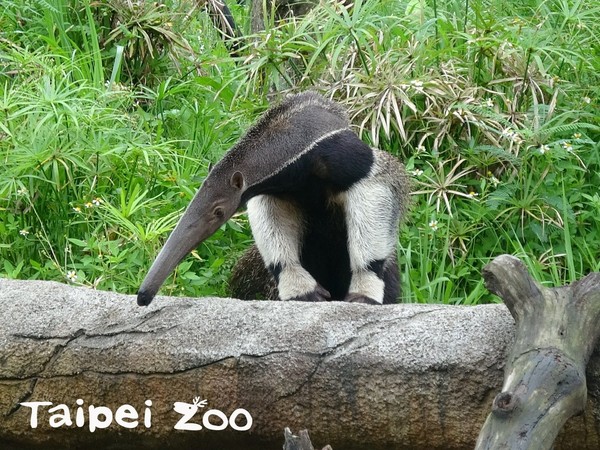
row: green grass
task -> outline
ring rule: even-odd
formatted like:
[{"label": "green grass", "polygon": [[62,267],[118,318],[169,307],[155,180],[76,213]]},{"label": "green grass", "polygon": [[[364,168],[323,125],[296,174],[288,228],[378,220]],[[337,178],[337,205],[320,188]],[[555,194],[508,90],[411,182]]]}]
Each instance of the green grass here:
[{"label": "green grass", "polygon": [[[548,285],[567,284],[600,267],[600,159],[599,154],[600,8],[594,0],[509,1],[489,0],[443,2],[374,0],[356,2],[352,9],[333,4],[313,9],[306,18],[279,23],[267,16],[265,31],[245,39],[238,59],[232,59],[208,16],[189,2],[126,2],[115,0],[100,4],[70,0],[8,0],[0,14],[0,157],[4,166],[0,174],[0,276],[27,279],[49,279],[133,293],[181,213],[204,179],[210,163],[218,160],[260,113],[285,93],[315,88],[345,105],[361,138],[403,159],[415,182],[412,204],[398,242],[404,301],[474,304],[496,301],[483,287],[480,269],[495,256],[508,252],[522,258],[535,278]],[[226,281],[233,264],[252,239],[243,211],[183,261],[161,292],[180,295],[226,295]],[[249,18],[243,6],[231,4],[238,23],[247,31]]]}]

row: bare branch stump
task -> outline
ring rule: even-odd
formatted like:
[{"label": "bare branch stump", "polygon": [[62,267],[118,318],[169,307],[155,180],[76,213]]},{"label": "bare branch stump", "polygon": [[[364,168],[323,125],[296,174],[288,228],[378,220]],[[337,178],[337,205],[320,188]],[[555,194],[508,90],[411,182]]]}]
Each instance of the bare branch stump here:
[{"label": "bare branch stump", "polygon": [[502,390],[493,401],[492,409],[479,435],[476,450],[491,449],[550,449],[563,425],[569,418],[582,412],[586,404],[587,392],[585,374],[586,366],[600,333],[600,273],[593,273],[570,285],[556,288],[546,288],[539,285],[531,278],[522,262],[510,255],[502,255],[495,259],[483,269],[483,275],[488,289],[503,299],[516,322],[516,332],[514,345],[507,359]]},{"label": "bare branch stump", "polygon": [[[315,450],[312,444],[307,430],[301,430],[298,436],[294,435],[293,434],[290,429],[286,427],[284,431],[285,442],[282,450]],[[328,445],[321,450],[332,450],[331,446]]]}]

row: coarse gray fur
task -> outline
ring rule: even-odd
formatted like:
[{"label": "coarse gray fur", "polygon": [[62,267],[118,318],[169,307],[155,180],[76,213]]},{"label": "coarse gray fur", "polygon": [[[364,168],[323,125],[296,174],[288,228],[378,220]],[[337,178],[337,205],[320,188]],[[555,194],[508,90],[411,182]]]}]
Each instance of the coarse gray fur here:
[{"label": "coarse gray fur", "polygon": [[235,146],[229,150],[220,162],[211,171],[209,178],[226,176],[236,170],[241,171],[248,187],[276,174],[307,151],[324,136],[339,130],[348,129],[350,124],[345,111],[337,104],[313,92],[306,92],[289,98],[279,106],[269,109],[257,123],[251,127]]}]

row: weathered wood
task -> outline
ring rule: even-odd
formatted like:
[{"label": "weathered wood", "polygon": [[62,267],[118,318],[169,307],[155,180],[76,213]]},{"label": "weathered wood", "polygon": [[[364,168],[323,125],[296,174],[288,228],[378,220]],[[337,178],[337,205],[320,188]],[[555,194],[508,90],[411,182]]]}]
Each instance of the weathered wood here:
[{"label": "weathered wood", "polygon": [[487,288],[493,293],[502,298],[516,322],[516,333],[513,347],[507,359],[504,382],[501,393],[494,399],[492,409],[480,433],[476,449],[522,449],[539,450],[552,448],[556,437],[567,419],[582,412],[586,404],[587,392],[585,373],[586,366],[600,334],[600,273],[593,273],[570,285],[556,288],[546,288],[537,284],[527,272],[522,262],[510,255],[501,255],[484,268],[483,273]]},{"label": "weathered wood", "polygon": [[[286,427],[284,431],[285,442],[282,450],[315,450],[312,444],[307,430],[301,430],[298,436],[294,435],[293,434],[290,429]],[[328,445],[321,450],[332,450],[331,446]]]}]

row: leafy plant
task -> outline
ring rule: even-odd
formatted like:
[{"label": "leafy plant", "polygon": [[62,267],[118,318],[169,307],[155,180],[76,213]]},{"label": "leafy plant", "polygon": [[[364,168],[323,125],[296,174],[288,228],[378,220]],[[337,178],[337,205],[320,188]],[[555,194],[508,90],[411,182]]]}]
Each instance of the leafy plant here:
[{"label": "leafy plant", "polygon": [[[208,16],[192,2],[110,0],[105,2],[76,2],[69,0],[7,0],[0,14],[0,155],[4,166],[0,174],[0,275],[12,277],[55,280],[134,293],[142,276],[207,173],[209,164],[219,159],[262,110],[287,92],[315,89],[346,105],[355,129],[365,141],[402,158],[414,179],[412,206],[398,245],[405,301],[469,304],[496,301],[484,290],[480,269],[500,252],[521,256],[539,282],[562,285],[600,268],[600,201],[596,192],[600,181],[600,117],[598,113],[600,7],[593,0],[547,0],[527,2],[482,1],[442,2],[375,0],[317,5],[306,16],[280,20],[271,15],[264,31],[242,39],[233,59]],[[165,285],[164,293],[181,295],[226,295],[226,281],[231,267],[252,238],[243,210],[183,262]],[[249,18],[242,6],[230,4],[240,29],[248,29]]]}]

